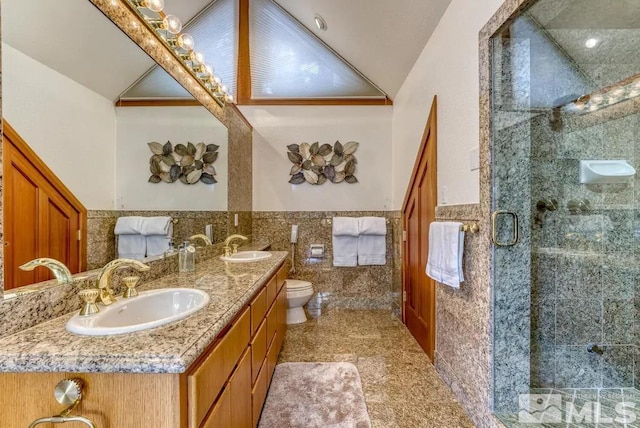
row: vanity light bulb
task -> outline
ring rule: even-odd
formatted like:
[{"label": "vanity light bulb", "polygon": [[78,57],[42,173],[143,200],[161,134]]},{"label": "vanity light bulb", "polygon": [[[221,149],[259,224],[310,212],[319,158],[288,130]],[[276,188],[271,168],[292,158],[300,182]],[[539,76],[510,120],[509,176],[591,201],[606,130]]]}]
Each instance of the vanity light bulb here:
[{"label": "vanity light bulb", "polygon": [[170,33],[175,35],[179,33],[182,28],[182,24],[179,18],[173,15],[166,15],[163,20],[163,28]]},{"label": "vanity light bulb", "polygon": [[190,51],[194,49],[194,47],[195,43],[193,38],[190,34],[186,33],[183,33],[178,36],[177,42],[179,47],[188,51]]},{"label": "vanity light bulb", "polygon": [[229,103],[233,103],[234,101],[234,97],[230,94],[226,94],[225,97],[225,102]]},{"label": "vanity light bulb", "polygon": [[152,11],[157,13],[161,12],[164,8],[164,0],[144,0],[143,2],[143,6],[148,9]]},{"label": "vanity light bulb", "polygon": [[205,65],[204,68],[207,75],[212,75],[214,71],[213,67],[209,65]]},{"label": "vanity light bulb", "polygon": [[221,87],[221,91],[222,93],[226,93],[228,89],[229,88],[225,85],[222,85]]},{"label": "vanity light bulb", "polygon": [[220,85],[221,84],[221,80],[219,76],[215,75],[214,74],[213,81],[214,81],[216,85]]},{"label": "vanity light bulb", "polygon": [[189,60],[195,63],[199,63],[200,64],[204,63],[204,56],[203,54],[199,52],[194,51],[190,53]]}]

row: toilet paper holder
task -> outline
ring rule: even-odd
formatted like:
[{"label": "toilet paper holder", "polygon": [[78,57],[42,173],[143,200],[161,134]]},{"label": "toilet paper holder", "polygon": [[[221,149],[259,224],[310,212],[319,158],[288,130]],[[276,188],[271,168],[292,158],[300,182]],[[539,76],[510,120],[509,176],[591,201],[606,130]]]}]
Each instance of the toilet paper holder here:
[{"label": "toilet paper holder", "polygon": [[41,424],[47,423],[56,424],[60,424],[68,422],[81,422],[90,428],[97,428],[94,422],[87,418],[82,416],[74,416],[70,414],[77,406],[81,402],[84,383],[80,378],[64,379],[58,383],[54,390],[54,394],[55,398],[59,403],[68,407],[59,414],[54,416],[41,418],[34,421],[28,427],[33,428]]}]

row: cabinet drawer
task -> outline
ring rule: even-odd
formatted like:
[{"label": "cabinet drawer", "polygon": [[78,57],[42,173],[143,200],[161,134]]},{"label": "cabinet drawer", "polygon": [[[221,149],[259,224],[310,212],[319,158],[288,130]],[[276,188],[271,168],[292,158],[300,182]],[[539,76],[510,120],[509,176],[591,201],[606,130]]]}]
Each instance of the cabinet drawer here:
[{"label": "cabinet drawer", "polygon": [[286,261],[280,268],[277,273],[276,275],[277,287],[278,292],[281,290],[285,283],[287,275],[289,269],[289,265]]},{"label": "cabinet drawer", "polygon": [[278,327],[277,314],[277,300],[276,303],[272,306],[267,315],[267,337],[266,341],[267,347],[269,347],[276,333]]},{"label": "cabinet drawer", "polygon": [[260,368],[266,355],[267,347],[267,324],[266,320],[264,320],[253,339],[251,343],[252,365],[252,384],[255,384],[257,378],[259,373]]},{"label": "cabinet drawer", "polygon": [[257,380],[253,388],[252,393],[253,419],[253,426],[257,427],[264,402],[266,397],[268,386],[267,366],[266,361],[263,365],[262,369],[259,373]]},{"label": "cabinet drawer", "polygon": [[199,426],[216,398],[222,389],[243,351],[248,345],[250,337],[250,319],[249,310],[247,309],[224,336],[216,346],[187,378],[188,390],[189,420],[189,426],[194,428]]},{"label": "cabinet drawer", "polygon": [[266,361],[268,378],[268,384],[270,384],[277,362],[280,350],[278,344],[279,338],[276,332],[276,336],[272,342],[268,352]]},{"label": "cabinet drawer", "polygon": [[255,335],[258,328],[262,322],[267,310],[267,293],[266,288],[263,288],[250,304],[251,312],[251,333],[252,337]]},{"label": "cabinet drawer", "polygon": [[229,427],[233,426],[231,420],[231,397],[229,389],[228,387],[222,394],[220,398],[213,408],[212,411],[204,422],[201,428],[216,428]]},{"label": "cabinet drawer", "polygon": [[277,296],[278,292],[276,276],[274,274],[274,276],[269,282],[267,285],[267,308],[270,308],[274,302]]}]

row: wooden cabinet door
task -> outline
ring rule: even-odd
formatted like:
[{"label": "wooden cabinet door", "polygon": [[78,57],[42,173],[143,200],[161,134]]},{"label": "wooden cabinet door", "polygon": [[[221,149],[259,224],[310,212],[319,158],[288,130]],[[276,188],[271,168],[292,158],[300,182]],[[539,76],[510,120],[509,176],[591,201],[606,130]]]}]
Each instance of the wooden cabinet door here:
[{"label": "wooden cabinet door", "polygon": [[42,267],[30,272],[20,271],[19,266],[35,258],[46,257],[57,259],[67,265],[73,274],[86,270],[86,209],[38,157],[9,125],[3,122],[3,195],[5,251],[5,290],[53,278],[48,270]]},{"label": "wooden cabinet door", "polygon": [[229,388],[227,387],[220,397],[207,418],[203,423],[202,428],[221,428],[234,427],[231,422],[231,396]]},{"label": "wooden cabinet door", "polygon": [[236,369],[229,382],[229,386],[231,403],[231,427],[236,428],[251,428],[253,411],[252,406],[252,397],[251,356],[250,349],[247,348]]}]

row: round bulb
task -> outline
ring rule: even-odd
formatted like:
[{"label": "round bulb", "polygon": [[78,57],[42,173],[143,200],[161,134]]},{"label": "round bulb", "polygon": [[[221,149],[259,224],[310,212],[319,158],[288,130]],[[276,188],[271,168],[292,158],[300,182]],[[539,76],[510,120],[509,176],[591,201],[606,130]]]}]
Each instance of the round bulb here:
[{"label": "round bulb", "polygon": [[170,33],[175,35],[179,33],[182,28],[182,24],[179,18],[173,15],[166,15],[163,21],[163,28]]},{"label": "round bulb", "polygon": [[599,42],[599,40],[595,38],[590,38],[585,42],[585,46],[590,49],[596,47]]},{"label": "round bulb", "polygon": [[164,0],[144,0],[143,5],[148,9],[152,11],[157,13],[161,12],[164,8]]},{"label": "round bulb", "polygon": [[234,97],[230,94],[226,94],[225,97],[225,101],[228,103],[233,103],[234,101]]},{"label": "round bulb", "polygon": [[194,58],[198,63],[203,64],[205,59],[203,54],[200,52],[196,52],[194,56]]},{"label": "round bulb", "polygon": [[177,42],[179,47],[184,49],[188,51],[190,51],[194,49],[195,42],[193,38],[190,34],[186,33],[183,33],[178,36]]},{"label": "round bulb", "polygon": [[220,85],[221,81],[220,77],[216,75],[216,76],[213,77],[214,82],[218,85]]},{"label": "round bulb", "polygon": [[228,89],[226,85],[222,85],[221,88],[221,92],[226,93]]},{"label": "round bulb", "polygon": [[208,65],[205,65],[204,68],[207,75],[212,75],[214,71],[212,66]]}]

